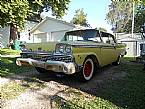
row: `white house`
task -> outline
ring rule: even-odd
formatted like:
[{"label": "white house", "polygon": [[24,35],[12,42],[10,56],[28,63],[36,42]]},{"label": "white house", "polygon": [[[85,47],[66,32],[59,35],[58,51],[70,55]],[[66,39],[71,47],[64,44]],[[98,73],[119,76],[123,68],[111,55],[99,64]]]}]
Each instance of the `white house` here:
[{"label": "white house", "polygon": [[5,48],[9,42],[10,31],[10,27],[8,25],[7,27],[1,28],[0,29],[0,41]]},{"label": "white house", "polygon": [[[24,30],[20,31],[20,39],[21,41],[25,41],[29,40],[29,32],[37,23],[38,25],[38,21],[28,21],[25,23]],[[7,47],[8,42],[9,44],[10,30],[10,26],[6,26],[8,27],[0,28],[0,41],[4,47]]]},{"label": "white house", "polygon": [[31,36],[30,35],[30,40],[26,42],[31,43],[49,42],[47,41],[52,42],[58,41],[62,39],[66,31],[73,30],[75,27],[75,25],[64,21],[48,17],[45,18],[45,19],[40,22],[40,23],[30,30]]},{"label": "white house", "polygon": [[24,28],[20,33],[20,39],[18,40],[25,41],[29,41],[30,37],[30,33],[29,33],[32,28],[36,26],[39,22],[37,21],[27,21],[25,24]]}]

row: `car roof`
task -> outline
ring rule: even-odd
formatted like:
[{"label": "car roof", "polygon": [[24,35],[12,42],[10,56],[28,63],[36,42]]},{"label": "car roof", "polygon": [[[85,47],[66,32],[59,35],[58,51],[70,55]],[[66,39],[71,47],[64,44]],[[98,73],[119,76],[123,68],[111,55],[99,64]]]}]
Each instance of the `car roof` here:
[{"label": "car roof", "polygon": [[69,31],[66,33],[70,32],[74,32],[85,31],[99,31],[95,29],[81,29],[79,30],[75,30]]},{"label": "car roof", "polygon": [[81,30],[76,30],[68,31],[65,33],[75,32],[73,33],[81,31],[83,32],[84,31],[96,31],[100,32],[104,34],[109,34],[113,36],[111,33],[105,32],[95,29],[79,29]]}]

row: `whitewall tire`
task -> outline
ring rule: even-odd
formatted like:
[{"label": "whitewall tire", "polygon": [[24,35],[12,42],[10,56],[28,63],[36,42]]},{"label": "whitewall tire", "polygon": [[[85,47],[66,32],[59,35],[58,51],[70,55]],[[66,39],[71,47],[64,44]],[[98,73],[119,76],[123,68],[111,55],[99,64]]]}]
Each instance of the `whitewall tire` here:
[{"label": "whitewall tire", "polygon": [[83,73],[82,71],[84,79],[87,81],[91,79],[93,75],[94,71],[94,63],[92,59],[90,58],[86,59],[86,61],[84,62],[83,69]]}]

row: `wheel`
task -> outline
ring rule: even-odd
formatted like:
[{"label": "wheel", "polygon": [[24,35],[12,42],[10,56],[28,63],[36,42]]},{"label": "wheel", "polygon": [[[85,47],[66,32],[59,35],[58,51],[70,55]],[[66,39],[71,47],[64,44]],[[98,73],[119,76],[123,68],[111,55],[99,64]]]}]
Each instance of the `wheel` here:
[{"label": "wheel", "polygon": [[80,73],[79,71],[77,78],[81,81],[89,81],[91,78],[92,80],[92,78],[96,71],[97,66],[95,62],[94,62],[92,58],[90,58],[90,57],[86,59],[83,64],[83,68],[82,69]]},{"label": "wheel", "polygon": [[40,73],[44,73],[48,71],[43,68],[37,67],[34,68]]},{"label": "wheel", "polygon": [[115,62],[111,63],[116,66],[120,64],[121,60],[121,57],[119,55],[117,59]]}]

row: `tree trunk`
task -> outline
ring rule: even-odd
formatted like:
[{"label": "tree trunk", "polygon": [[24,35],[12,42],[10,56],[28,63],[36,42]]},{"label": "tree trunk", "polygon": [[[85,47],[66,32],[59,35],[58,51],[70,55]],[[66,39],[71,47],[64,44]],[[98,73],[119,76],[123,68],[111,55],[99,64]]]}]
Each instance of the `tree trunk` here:
[{"label": "tree trunk", "polygon": [[17,35],[18,31],[17,28],[12,22],[10,25],[10,36],[9,41],[13,41],[11,40],[15,41],[18,37],[18,33]]}]

